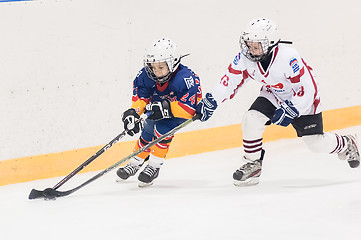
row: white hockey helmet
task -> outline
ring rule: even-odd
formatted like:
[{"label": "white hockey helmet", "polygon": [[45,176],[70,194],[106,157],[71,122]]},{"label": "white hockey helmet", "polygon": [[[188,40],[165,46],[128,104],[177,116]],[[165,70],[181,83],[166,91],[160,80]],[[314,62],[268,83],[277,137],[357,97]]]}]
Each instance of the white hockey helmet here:
[{"label": "white hockey helmet", "polygon": [[[272,52],[275,46],[280,42],[280,38],[278,34],[278,30],[276,24],[270,20],[265,18],[259,18],[255,19],[248,24],[242,33],[240,39],[240,45],[244,55],[252,61],[261,61]],[[247,41],[252,42],[260,42],[263,50],[263,55],[252,55],[247,45]]]},{"label": "white hockey helmet", "polygon": [[[164,37],[157,40],[151,45],[149,47],[146,51],[146,55],[144,58],[144,66],[148,76],[153,80],[158,83],[164,83],[170,80],[173,74],[177,69],[180,63],[181,57],[177,50],[177,46],[173,41]],[[169,72],[167,75],[161,77],[157,77],[154,73],[152,68],[151,63],[156,63],[158,62],[166,62]]]}]

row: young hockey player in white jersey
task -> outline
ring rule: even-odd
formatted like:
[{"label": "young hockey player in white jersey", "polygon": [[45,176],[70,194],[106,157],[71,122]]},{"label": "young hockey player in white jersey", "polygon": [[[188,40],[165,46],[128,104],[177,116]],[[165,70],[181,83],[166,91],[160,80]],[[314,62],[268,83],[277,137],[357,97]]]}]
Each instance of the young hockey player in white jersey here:
[{"label": "young hockey player in white jersey", "polygon": [[357,168],[360,163],[360,157],[356,137],[352,135],[343,136],[338,134],[323,132],[323,124],[319,93],[319,88],[311,68],[295,49],[281,44],[291,42],[284,42],[280,40],[275,22],[263,18],[253,20],[247,25],[240,38],[241,51],[229,65],[225,74],[211,92],[206,94],[197,107],[197,111],[201,116],[201,122],[209,119],[218,105],[228,99],[232,99],[239,89],[248,81],[253,80],[262,84],[259,96],[244,115],[242,122],[244,157],[244,164],[234,172],[233,177],[235,186],[258,184],[265,152],[262,146],[262,136],[266,125],[273,124],[284,126],[291,124],[310,150],[323,153],[338,154],[339,159],[346,159],[351,168]]}]

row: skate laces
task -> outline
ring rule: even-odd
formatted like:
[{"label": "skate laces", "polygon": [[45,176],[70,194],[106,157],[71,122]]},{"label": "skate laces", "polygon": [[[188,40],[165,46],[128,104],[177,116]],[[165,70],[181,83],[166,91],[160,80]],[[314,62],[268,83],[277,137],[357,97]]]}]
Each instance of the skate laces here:
[{"label": "skate laces", "polygon": [[124,169],[129,175],[133,175],[138,171],[139,167],[140,166],[135,166],[130,164],[129,162],[124,168]]},{"label": "skate laces", "polygon": [[143,171],[143,173],[147,174],[148,176],[152,176],[156,173],[157,169],[149,165],[147,165]]},{"label": "skate laces", "polygon": [[351,135],[347,135],[349,136],[346,136],[348,140],[347,145],[346,151],[345,152],[346,157],[347,155],[347,160],[350,161],[360,161],[360,158],[358,149],[356,143],[356,138]]},{"label": "skate laces", "polygon": [[252,173],[253,172],[259,168],[260,168],[260,164],[257,160],[255,161],[250,161],[248,160],[246,164],[242,165],[239,169],[239,171],[241,171],[246,174]]}]

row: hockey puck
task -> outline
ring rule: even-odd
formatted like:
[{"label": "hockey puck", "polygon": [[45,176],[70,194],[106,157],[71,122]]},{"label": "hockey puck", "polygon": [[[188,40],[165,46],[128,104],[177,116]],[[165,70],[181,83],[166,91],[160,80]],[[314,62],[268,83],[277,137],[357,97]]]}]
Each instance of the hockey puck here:
[{"label": "hockey puck", "polygon": [[56,189],[55,191],[53,188],[47,188],[43,191],[43,195],[46,201],[47,200],[55,200],[57,195]]}]

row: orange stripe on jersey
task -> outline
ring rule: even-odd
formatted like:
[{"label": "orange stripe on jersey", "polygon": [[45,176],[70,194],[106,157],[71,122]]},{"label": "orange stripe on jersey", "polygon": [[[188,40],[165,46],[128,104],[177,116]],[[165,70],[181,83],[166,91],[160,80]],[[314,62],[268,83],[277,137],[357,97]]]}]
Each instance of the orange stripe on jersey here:
[{"label": "orange stripe on jersey", "polygon": [[136,95],[133,95],[132,97],[132,101],[135,102],[139,100],[145,101],[147,104],[150,102],[150,99],[146,98],[140,98]]},{"label": "orange stripe on jersey", "polygon": [[145,108],[145,107],[149,102],[150,101],[146,99],[142,99],[133,97],[132,99],[132,103],[131,108],[134,108],[138,114],[142,114],[144,112]]},{"label": "orange stripe on jersey", "polygon": [[189,106],[178,101],[173,101],[175,102],[171,102],[171,110],[174,117],[182,118],[187,119],[189,119],[193,117],[195,113],[195,109]]}]

